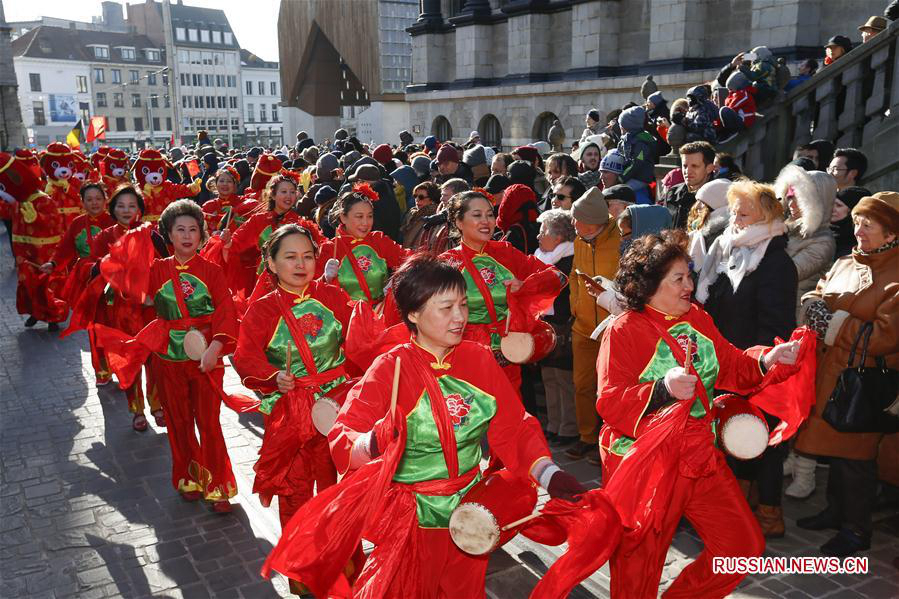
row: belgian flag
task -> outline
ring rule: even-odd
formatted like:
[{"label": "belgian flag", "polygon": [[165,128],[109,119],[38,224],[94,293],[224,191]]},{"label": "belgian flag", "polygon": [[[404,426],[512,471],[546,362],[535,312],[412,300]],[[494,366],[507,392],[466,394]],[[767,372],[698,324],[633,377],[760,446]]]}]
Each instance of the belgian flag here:
[{"label": "belgian flag", "polygon": [[80,149],[80,147],[85,138],[83,128],[83,124],[80,119],[74,128],[67,134],[66,141],[67,145],[74,149]]}]

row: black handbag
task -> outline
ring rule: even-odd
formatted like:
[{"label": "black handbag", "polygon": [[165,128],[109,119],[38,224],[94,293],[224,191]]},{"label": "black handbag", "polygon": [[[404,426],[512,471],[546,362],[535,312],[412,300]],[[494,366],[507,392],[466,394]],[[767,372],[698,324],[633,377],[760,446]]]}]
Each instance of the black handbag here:
[{"label": "black handbag", "polygon": [[[869,340],[873,330],[873,323],[865,323],[860,329],[849,355],[847,367],[840,375],[821,417],[837,431],[852,433],[893,433],[899,431],[899,417],[887,409],[896,401],[899,390],[899,371],[887,368],[883,357],[875,357],[875,367],[865,367]],[[863,342],[860,363],[853,367],[859,342]]]}]

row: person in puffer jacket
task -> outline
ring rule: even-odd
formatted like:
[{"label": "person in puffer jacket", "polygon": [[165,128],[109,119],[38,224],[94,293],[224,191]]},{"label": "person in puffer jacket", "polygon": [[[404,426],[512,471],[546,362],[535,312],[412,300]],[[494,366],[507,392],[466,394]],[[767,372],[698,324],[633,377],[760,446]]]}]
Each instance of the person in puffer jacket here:
[{"label": "person in puffer jacket", "polygon": [[754,58],[751,62],[746,60],[747,53],[740,52],[731,62],[722,68],[718,75],[717,80],[720,85],[725,85],[731,74],[738,70],[748,78],[756,92],[756,99],[759,105],[765,104],[774,98],[778,92],[776,59],[770,50],[765,46],[759,46],[750,51]]},{"label": "person in puffer jacket", "polygon": [[730,75],[727,80],[727,88],[729,92],[724,104],[719,111],[719,117],[714,124],[719,132],[719,141],[726,141],[732,136],[752,126],[756,118],[755,88],[751,84],[748,78],[739,70]]},{"label": "person in puffer jacket", "polygon": [[685,114],[673,114],[672,118],[675,124],[681,124],[687,129],[686,141],[707,141],[711,143],[717,143],[717,136],[713,122],[718,118],[718,109],[714,103],[710,101],[708,89],[703,84],[689,89],[687,95],[689,107]]},{"label": "person in puffer jacket", "polygon": [[627,161],[627,166],[619,178],[622,182],[632,188],[637,196],[637,204],[650,204],[649,190],[648,186],[654,179],[654,172],[657,155],[657,147],[655,138],[644,127],[646,115],[645,109],[641,106],[634,106],[622,112],[619,118],[619,123],[624,133],[617,146],[618,152],[624,156]]}]

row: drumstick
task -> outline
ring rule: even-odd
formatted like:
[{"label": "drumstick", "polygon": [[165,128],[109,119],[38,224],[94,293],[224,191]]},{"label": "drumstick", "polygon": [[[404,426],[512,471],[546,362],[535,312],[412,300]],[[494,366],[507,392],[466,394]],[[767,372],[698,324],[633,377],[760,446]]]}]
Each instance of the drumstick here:
[{"label": "drumstick", "polygon": [[391,420],[393,420],[395,413],[398,395],[398,390],[401,362],[400,356],[396,358],[391,395],[390,412]]},{"label": "drumstick", "polygon": [[509,335],[510,330],[511,318],[511,314],[507,314],[505,331],[504,336],[504,337]]},{"label": "drumstick", "polygon": [[506,525],[501,528],[501,532],[504,532],[510,529],[537,518],[543,514],[539,512],[535,512],[531,514]]},{"label": "drumstick", "polygon": [[692,366],[693,340],[692,338],[688,336],[687,341],[685,361],[684,362],[683,368],[686,373],[690,372]]},{"label": "drumstick", "polygon": [[288,375],[292,375],[292,369],[291,371],[292,363],[292,345],[291,341],[288,341],[287,347],[286,368],[286,372]]}]

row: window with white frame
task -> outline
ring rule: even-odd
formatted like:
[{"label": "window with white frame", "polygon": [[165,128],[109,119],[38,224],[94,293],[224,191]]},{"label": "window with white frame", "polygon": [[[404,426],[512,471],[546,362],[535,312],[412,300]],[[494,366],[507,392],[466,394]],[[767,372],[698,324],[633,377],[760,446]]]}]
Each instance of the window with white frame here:
[{"label": "window with white frame", "polygon": [[188,40],[192,42],[197,42],[198,40],[198,30],[193,28],[189,29],[188,30]]},{"label": "window with white frame", "polygon": [[224,32],[223,34],[224,44],[227,45],[233,45],[233,36],[231,32]]},{"label": "window with white frame", "polygon": [[211,32],[212,38],[212,42],[216,44],[221,44],[222,42],[222,36],[220,31],[213,31]]},{"label": "window with white frame", "polygon": [[134,48],[130,47],[121,47],[119,49],[121,53],[122,59],[125,60],[132,61],[136,59],[136,53]]},{"label": "window with white frame", "polygon": [[175,30],[176,40],[181,41],[185,41],[186,39],[186,29],[183,27],[176,27]]},{"label": "window with white frame", "polygon": [[108,46],[93,46],[93,52],[95,58],[108,59],[109,57],[109,50]]},{"label": "window with white frame", "polygon": [[202,29],[204,30],[200,30],[200,41],[203,43],[209,43],[210,41],[210,34],[209,30]]}]

